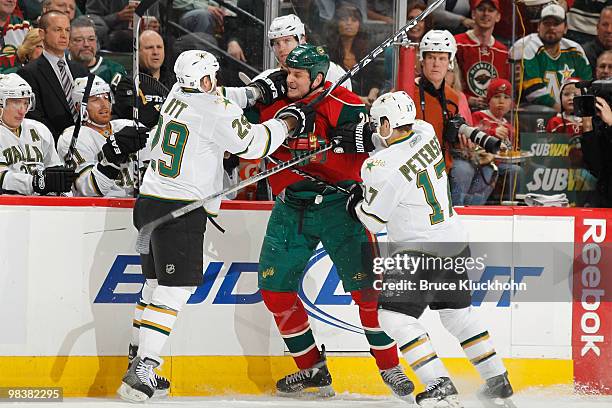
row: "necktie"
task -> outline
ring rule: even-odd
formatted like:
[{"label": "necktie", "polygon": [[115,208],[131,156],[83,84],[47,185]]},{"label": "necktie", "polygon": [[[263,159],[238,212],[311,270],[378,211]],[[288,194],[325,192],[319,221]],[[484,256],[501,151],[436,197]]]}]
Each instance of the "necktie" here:
[{"label": "necktie", "polygon": [[69,105],[73,118],[75,122],[79,119],[78,114],[74,106],[72,99],[72,95],[73,85],[70,79],[66,70],[66,62],[62,59],[60,59],[57,64],[59,69],[61,85]]}]

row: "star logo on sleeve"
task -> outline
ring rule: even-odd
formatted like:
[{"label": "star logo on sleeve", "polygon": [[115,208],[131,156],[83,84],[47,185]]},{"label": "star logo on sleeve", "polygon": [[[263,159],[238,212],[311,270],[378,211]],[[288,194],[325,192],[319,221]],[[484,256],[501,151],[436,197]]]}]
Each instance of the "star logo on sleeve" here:
[{"label": "star logo on sleeve", "polygon": [[227,109],[227,106],[233,103],[232,102],[232,101],[225,97],[221,97],[216,100],[216,103],[223,104],[224,104],[224,108]]},{"label": "star logo on sleeve", "polygon": [[564,80],[565,80],[572,77],[574,72],[575,72],[575,69],[571,69],[566,63],[563,70],[557,71],[562,75],[563,79]]},{"label": "star logo on sleeve", "polygon": [[366,165],[366,169],[370,171],[371,171],[371,169],[375,166],[374,162],[367,162]]}]

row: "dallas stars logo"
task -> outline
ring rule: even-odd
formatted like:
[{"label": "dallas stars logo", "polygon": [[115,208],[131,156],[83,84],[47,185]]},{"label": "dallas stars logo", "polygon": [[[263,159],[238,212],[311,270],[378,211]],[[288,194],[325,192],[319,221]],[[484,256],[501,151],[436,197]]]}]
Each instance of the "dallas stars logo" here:
[{"label": "dallas stars logo", "polygon": [[572,77],[574,72],[575,72],[575,69],[570,69],[568,65],[566,63],[563,70],[559,70],[558,72],[562,75],[564,81]]},{"label": "dallas stars logo", "polygon": [[366,162],[366,166],[367,170],[371,171],[371,169],[376,165],[372,162],[368,162],[367,164]]}]

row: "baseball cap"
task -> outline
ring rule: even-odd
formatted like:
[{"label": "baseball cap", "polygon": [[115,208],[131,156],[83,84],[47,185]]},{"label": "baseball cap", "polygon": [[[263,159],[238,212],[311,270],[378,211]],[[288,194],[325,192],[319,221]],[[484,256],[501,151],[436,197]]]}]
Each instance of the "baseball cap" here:
[{"label": "baseball cap", "polygon": [[507,79],[496,78],[491,80],[487,91],[486,98],[487,102],[489,102],[493,96],[502,93],[512,97],[512,88],[510,83]]},{"label": "baseball cap", "polygon": [[493,5],[496,9],[497,11],[501,11],[500,7],[499,0],[471,0],[471,9],[473,10],[479,6],[482,3],[486,1],[487,1]]},{"label": "baseball cap", "polygon": [[547,17],[552,17],[560,21],[565,21],[566,17],[565,11],[562,6],[553,3],[544,7],[541,12],[541,20]]}]

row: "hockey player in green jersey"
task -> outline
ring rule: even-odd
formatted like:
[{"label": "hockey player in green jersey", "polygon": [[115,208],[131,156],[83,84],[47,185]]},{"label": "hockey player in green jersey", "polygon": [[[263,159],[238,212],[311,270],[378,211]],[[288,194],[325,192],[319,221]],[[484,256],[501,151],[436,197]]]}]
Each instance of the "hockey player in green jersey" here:
[{"label": "hockey player in green jersey", "polygon": [[556,4],[550,4],[542,9],[541,19],[538,25],[538,32],[529,35],[517,41],[510,50],[510,59],[519,63],[523,61],[522,76],[522,93],[528,102],[552,107],[560,112],[560,92],[561,84],[570,77],[574,77],[586,80],[592,79],[592,71],[583,49],[579,44],[563,37],[567,31],[566,15],[564,9]]}]

